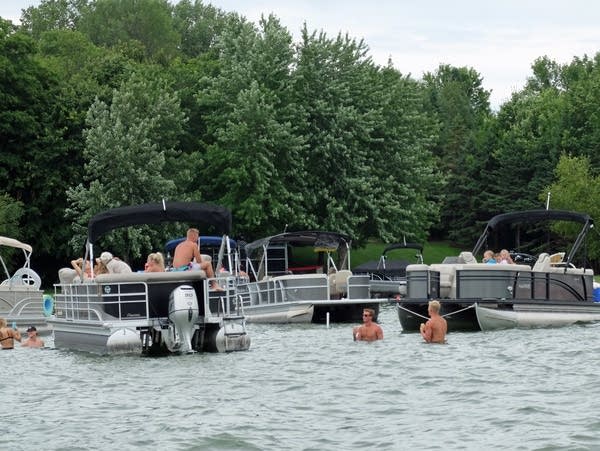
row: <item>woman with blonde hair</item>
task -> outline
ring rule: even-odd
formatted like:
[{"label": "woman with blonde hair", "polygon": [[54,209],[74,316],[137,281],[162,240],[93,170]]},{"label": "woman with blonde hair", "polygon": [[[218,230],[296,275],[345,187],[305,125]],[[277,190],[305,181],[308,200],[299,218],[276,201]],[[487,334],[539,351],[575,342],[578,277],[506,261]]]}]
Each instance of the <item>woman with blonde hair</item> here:
[{"label": "woman with blonde hair", "polygon": [[0,317],[0,343],[1,349],[5,350],[14,349],[14,340],[21,341],[21,335],[17,328],[8,328],[6,319]]},{"label": "woman with blonde hair", "polygon": [[148,255],[147,260],[144,271],[147,272],[164,272],[165,268],[164,257],[160,252],[155,252],[157,253],[152,253]]}]

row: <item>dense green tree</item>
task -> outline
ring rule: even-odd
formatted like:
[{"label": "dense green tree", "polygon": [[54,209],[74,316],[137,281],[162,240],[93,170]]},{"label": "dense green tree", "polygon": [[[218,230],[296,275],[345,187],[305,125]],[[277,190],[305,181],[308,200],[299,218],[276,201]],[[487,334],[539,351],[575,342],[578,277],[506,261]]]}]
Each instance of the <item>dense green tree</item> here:
[{"label": "dense green tree", "polygon": [[364,43],[342,35],[332,39],[322,32],[309,32],[305,25],[298,49],[297,66],[294,76],[294,102],[301,107],[305,117],[299,124],[299,131],[306,138],[308,146],[303,154],[308,183],[304,197],[304,208],[314,215],[314,226],[347,233],[355,237],[372,212],[373,198],[372,179],[369,175],[369,147],[372,139],[371,135],[382,112],[368,95],[373,77],[374,66],[368,55],[368,49]]},{"label": "dense green tree", "polygon": [[582,57],[584,58],[574,58],[572,62],[562,68],[561,76],[564,101],[565,101],[562,126],[564,130],[561,142],[562,149],[574,155],[588,157],[592,167],[599,168],[600,164],[600,120],[600,53],[597,53],[594,58]]},{"label": "dense green tree", "polygon": [[180,42],[180,35],[175,31],[171,15],[172,7],[167,0],[95,0],[80,20],[78,29],[88,35],[92,42],[97,45],[109,47],[118,47],[125,53],[135,58],[138,55],[156,62],[166,63],[177,55]]},{"label": "dense green tree", "polygon": [[563,149],[561,144],[562,140],[565,104],[562,88],[555,83],[560,80],[559,67],[544,59],[536,62],[533,66],[533,75],[529,80],[527,86],[521,91],[513,94],[512,98],[502,106],[497,116],[496,129],[496,139],[493,157],[495,166],[489,173],[489,178],[497,183],[489,189],[496,195],[494,214],[510,210],[541,208],[546,204],[539,202],[538,195],[548,185]]},{"label": "dense green tree", "polygon": [[[548,185],[539,195],[540,202],[546,202],[547,191],[551,193],[551,208],[583,212],[588,214],[593,218],[600,218],[600,206],[597,201],[600,197],[600,177],[593,169],[588,157],[576,157],[562,154],[554,172],[555,178],[553,183]],[[589,259],[600,260],[600,235],[593,230],[588,236],[587,250]],[[554,229],[563,235],[571,237],[571,243],[581,227],[573,227],[568,224],[560,224]]]},{"label": "dense green tree", "polygon": [[[7,194],[0,193],[0,236],[7,237],[20,240],[24,240],[22,234],[22,227],[20,227],[21,220],[23,213],[23,204],[13,199]],[[22,265],[22,255],[17,256],[18,252],[14,249],[6,246],[0,246],[0,254],[7,269],[10,274]],[[4,268],[0,268],[2,281],[5,274]]]},{"label": "dense green tree", "polygon": [[219,37],[223,32],[229,19],[237,21],[236,15],[228,14],[215,7],[210,4],[206,4],[200,0],[181,0],[174,5],[173,12],[173,19],[174,27],[181,37],[181,50],[184,55],[190,58],[196,58],[208,52],[214,53],[215,45]]},{"label": "dense green tree", "polygon": [[65,182],[70,176],[64,162],[70,158],[68,113],[62,103],[62,85],[53,72],[43,67],[35,57],[35,41],[22,33],[0,33],[0,106],[0,178],[4,181],[3,190],[15,200],[23,203],[23,211],[20,238],[29,243],[36,249],[34,257],[38,270],[43,274],[65,251],[68,232],[64,226],[63,209],[66,203],[64,194]]},{"label": "dense green tree", "polygon": [[[73,222],[73,237],[70,241],[75,251],[80,250],[85,238],[85,228],[90,217],[99,212],[119,206],[155,202],[177,195],[176,180],[166,163],[168,159],[176,157],[178,140],[184,120],[178,98],[159,77],[152,78],[149,73],[135,73],[113,94],[111,105],[99,100],[91,106],[87,120],[88,128],[85,133],[86,144],[84,152],[85,164],[84,182],[68,190],[67,194],[72,207],[67,210],[67,215]],[[112,248],[123,249],[125,258],[139,257],[143,249],[150,245],[149,237],[140,231],[127,229],[121,233],[116,233],[107,237],[104,244]]]},{"label": "dense green tree", "polygon": [[290,93],[289,71],[293,61],[290,35],[273,16],[260,21],[260,31],[251,24],[242,22],[230,24],[219,42],[219,74],[209,80],[197,98],[206,111],[207,132],[205,138],[207,149],[204,165],[199,175],[199,182],[203,187],[202,197],[227,206],[233,210],[236,232],[249,239],[283,230],[288,222],[294,220],[304,225],[308,214],[301,206],[304,180],[302,150],[304,141],[295,131],[295,125],[300,120],[294,105],[289,103]]},{"label": "dense green tree", "polygon": [[411,241],[424,242],[427,238],[430,226],[437,219],[438,211],[437,203],[432,193],[440,189],[441,179],[437,172],[431,149],[437,138],[437,125],[423,109],[419,85],[415,81],[403,76],[391,66],[380,70],[372,71],[372,79],[368,85],[373,89],[367,96],[373,103],[371,110],[378,111],[369,143],[363,143],[368,149],[368,178],[370,182],[370,203],[365,208],[368,213],[367,218],[356,234],[360,241],[370,237],[376,237],[386,242]]},{"label": "dense green tree", "polygon": [[22,203],[11,198],[11,196],[5,193],[0,193],[0,235],[10,237],[10,238],[21,239],[21,229],[19,226],[21,218],[23,214],[23,205]]},{"label": "dense green tree", "polygon": [[31,6],[24,10],[22,15],[21,22],[22,29],[30,33],[34,38],[39,39],[44,32],[55,30],[76,30],[82,13],[85,13],[88,6],[89,0],[42,0],[38,6]]},{"label": "dense green tree", "polygon": [[308,139],[308,148],[305,155],[309,187],[305,196],[305,208],[315,213],[318,227],[341,231],[351,234],[359,243],[373,236],[389,241],[404,237],[424,239],[428,228],[437,212],[432,198],[428,194],[433,186],[438,186],[430,149],[437,132],[434,125],[423,112],[418,87],[390,68],[383,70],[372,63],[365,43],[340,35],[331,40],[323,33],[309,33],[305,26],[299,47],[297,69],[294,74],[295,100],[304,109],[305,119],[301,124],[301,133]]},{"label": "dense green tree", "polygon": [[488,159],[480,153],[482,136],[478,132],[484,128],[491,114],[489,102],[490,92],[483,89],[483,80],[479,73],[471,68],[440,65],[434,73],[425,73],[423,79],[425,107],[440,123],[440,131],[437,142],[433,150],[438,162],[441,172],[446,178],[444,193],[440,192],[441,206],[440,223],[435,227],[434,234],[442,237],[461,238],[452,232],[464,233],[464,228],[475,222],[477,214],[472,201],[476,195],[486,188],[478,176],[486,165]]}]

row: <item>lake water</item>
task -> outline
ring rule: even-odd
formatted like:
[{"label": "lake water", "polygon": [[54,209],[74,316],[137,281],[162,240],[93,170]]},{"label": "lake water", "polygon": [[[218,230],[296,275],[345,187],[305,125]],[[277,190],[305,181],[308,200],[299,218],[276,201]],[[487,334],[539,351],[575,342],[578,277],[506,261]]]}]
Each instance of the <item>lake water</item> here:
[{"label": "lake water", "polygon": [[352,342],[351,325],[248,325],[252,341],[251,351],[226,354],[204,354],[151,358],[132,356],[102,357],[53,349],[51,337],[45,349],[20,348],[0,353],[2,408],[0,427],[0,449],[15,450],[161,449],[170,450],[329,450],[368,449],[391,450],[429,449],[584,450],[600,449],[600,326],[582,325],[558,329],[514,330],[480,333],[449,333],[447,345],[425,345],[418,334],[402,334],[395,309],[385,306],[379,317],[386,339],[376,343]]}]

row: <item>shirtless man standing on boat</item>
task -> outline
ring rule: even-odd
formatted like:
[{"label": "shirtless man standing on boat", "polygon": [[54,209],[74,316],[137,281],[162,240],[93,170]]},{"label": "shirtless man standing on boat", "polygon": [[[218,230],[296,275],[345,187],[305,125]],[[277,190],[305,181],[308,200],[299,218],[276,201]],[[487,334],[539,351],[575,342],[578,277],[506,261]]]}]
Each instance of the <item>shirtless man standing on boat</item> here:
[{"label": "shirtless man standing on boat", "polygon": [[373,309],[369,308],[365,308],[363,311],[363,325],[359,326],[353,328],[353,335],[354,341],[374,341],[383,339],[383,331],[381,327],[377,323],[373,322],[373,318],[375,313]]},{"label": "shirtless man standing on boat", "polygon": [[421,323],[420,330],[421,335],[427,343],[439,343],[441,344],[446,343],[445,337],[447,332],[447,323],[445,319],[439,315],[440,308],[440,304],[438,300],[433,300],[428,303],[428,312],[430,319],[425,323]]},{"label": "shirtless man standing on boat", "polygon": [[190,265],[198,265],[200,269],[204,270],[208,278],[211,279],[211,285],[213,289],[220,289],[214,280],[215,274],[211,262],[204,261],[201,256],[198,244],[199,234],[199,230],[191,227],[187,232],[186,240],[178,244],[175,249],[172,266],[176,271]]}]

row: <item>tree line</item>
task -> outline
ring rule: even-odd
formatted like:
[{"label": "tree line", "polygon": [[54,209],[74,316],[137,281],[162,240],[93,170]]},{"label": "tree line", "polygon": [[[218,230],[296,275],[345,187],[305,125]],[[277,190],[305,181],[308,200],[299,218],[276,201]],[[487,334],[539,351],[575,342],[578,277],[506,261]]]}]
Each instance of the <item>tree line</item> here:
[{"label": "tree line", "polygon": [[[168,199],[212,202],[232,209],[234,236],[249,240],[287,230],[326,229],[350,234],[358,246],[374,238],[385,242],[445,239],[464,246],[471,246],[489,217],[515,209],[544,208],[548,191],[552,207],[581,211],[597,217],[600,124],[600,55],[578,57],[563,65],[542,56],[533,62],[527,85],[493,112],[483,78],[474,68],[443,65],[417,79],[399,72],[391,61],[384,67],[372,62],[367,43],[342,34],[332,37],[304,26],[298,43],[273,14],[254,23],[235,13],[227,13],[202,1],[182,0],[174,5],[165,0],[42,0],[39,6],[23,10],[20,26],[0,18],[0,175],[5,182],[0,190],[0,233],[30,243],[35,249],[33,265],[54,282],[57,268],[82,252],[88,218],[109,208]],[[141,229],[111,234],[101,243],[105,249],[125,249],[124,259],[139,260],[181,231]],[[593,233],[588,248],[591,258],[600,257],[600,239]]]}]

